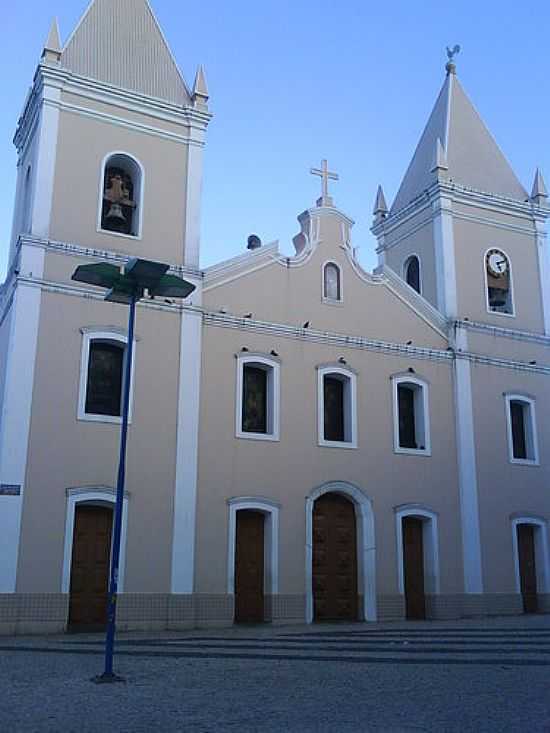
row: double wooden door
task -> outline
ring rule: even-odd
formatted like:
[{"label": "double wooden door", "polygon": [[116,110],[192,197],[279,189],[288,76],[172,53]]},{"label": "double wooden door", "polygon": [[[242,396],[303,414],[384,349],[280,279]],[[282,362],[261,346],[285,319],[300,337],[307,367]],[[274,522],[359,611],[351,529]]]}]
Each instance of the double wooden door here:
[{"label": "double wooden door", "polygon": [[82,505],[76,507],[73,540],[73,546],[71,572],[69,612],[69,627],[73,630],[91,631],[104,629],[107,621],[107,601],[113,512],[110,508],[90,505]]},{"label": "double wooden door", "polygon": [[341,495],[328,493],[322,496],[315,502],[313,514],[313,579],[314,617],[316,621],[356,621],[358,616],[356,524],[354,505]]},{"label": "double wooden door", "polygon": [[411,619],[425,619],[424,563],[423,532],[423,523],[421,519],[414,517],[404,517],[402,521],[404,586],[406,609],[406,618]]},{"label": "double wooden door", "polygon": [[521,591],[523,603],[523,608],[525,613],[536,613],[538,609],[536,569],[535,548],[534,526],[529,524],[517,524],[517,537]]},{"label": "double wooden door", "polygon": [[260,512],[249,510],[239,510],[236,516],[235,588],[235,621],[242,623],[258,623],[264,621],[264,532],[265,516]]}]

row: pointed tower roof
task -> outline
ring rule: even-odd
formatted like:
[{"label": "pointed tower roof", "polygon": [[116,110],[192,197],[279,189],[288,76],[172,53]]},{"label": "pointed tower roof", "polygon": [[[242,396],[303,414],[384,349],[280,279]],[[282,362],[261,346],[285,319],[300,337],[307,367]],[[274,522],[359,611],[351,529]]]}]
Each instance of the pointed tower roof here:
[{"label": "pointed tower roof", "polygon": [[450,180],[468,187],[525,201],[528,195],[463,89],[453,70],[448,70],[447,76],[392,206],[392,211],[397,211],[409,203],[431,185],[435,180],[434,152],[438,150],[438,138],[446,158],[445,163],[448,169],[447,175]]},{"label": "pointed tower roof", "polygon": [[179,105],[189,105],[190,96],[185,83],[158,23],[147,0],[93,0],[63,49],[61,60],[63,66],[78,74]]}]

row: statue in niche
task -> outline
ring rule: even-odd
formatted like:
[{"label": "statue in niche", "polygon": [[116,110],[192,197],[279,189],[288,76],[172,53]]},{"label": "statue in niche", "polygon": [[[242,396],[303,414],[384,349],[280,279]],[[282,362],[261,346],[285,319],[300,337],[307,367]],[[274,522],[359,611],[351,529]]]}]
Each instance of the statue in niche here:
[{"label": "statue in niche", "polygon": [[136,204],[133,200],[133,183],[130,176],[120,168],[110,166],[106,171],[103,197],[102,218],[102,229],[127,234],[133,234],[132,225]]}]

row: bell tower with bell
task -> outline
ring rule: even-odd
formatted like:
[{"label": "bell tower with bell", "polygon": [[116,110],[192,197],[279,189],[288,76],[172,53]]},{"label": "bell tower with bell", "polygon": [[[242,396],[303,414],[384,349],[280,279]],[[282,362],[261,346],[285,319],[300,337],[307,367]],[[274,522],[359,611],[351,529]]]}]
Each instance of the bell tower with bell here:
[{"label": "bell tower with bell", "polygon": [[211,117],[208,111],[208,91],[202,66],[198,69],[193,87],[189,88],[179,70],[147,0],[94,0],[66,42],[62,44],[56,20],[52,23],[33,84],[18,123],[15,139],[18,155],[18,176],[10,260],[21,234],[131,255],[138,255],[196,269],[199,264],[199,231],[203,152],[207,127]]}]

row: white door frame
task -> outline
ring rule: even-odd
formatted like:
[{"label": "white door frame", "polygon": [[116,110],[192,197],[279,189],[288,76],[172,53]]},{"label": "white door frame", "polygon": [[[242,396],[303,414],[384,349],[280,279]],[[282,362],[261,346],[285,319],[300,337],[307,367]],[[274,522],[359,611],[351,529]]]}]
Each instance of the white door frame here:
[{"label": "white door frame", "polygon": [[514,515],[511,522],[512,528],[512,536],[514,559],[516,592],[521,594],[521,582],[519,560],[519,553],[517,537],[517,526],[521,524],[531,524],[534,528],[535,559],[537,582],[537,594],[550,593],[550,554],[548,536],[548,521],[542,517],[530,515]]}]

